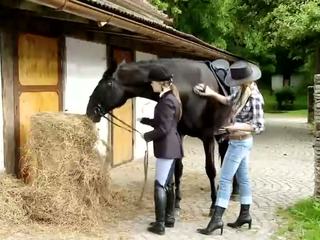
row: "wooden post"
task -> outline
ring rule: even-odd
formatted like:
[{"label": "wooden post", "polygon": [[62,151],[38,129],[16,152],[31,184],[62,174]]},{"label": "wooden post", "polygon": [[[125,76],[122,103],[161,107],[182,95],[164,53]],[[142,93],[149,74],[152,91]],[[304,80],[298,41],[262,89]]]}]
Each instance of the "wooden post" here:
[{"label": "wooden post", "polygon": [[0,45],[2,66],[2,89],[3,111],[3,124],[4,158],[4,162],[5,168],[7,173],[14,174],[17,172],[17,161],[15,157],[15,135],[14,124],[15,120],[14,115],[14,73],[15,75],[14,66],[14,48],[15,44],[13,40],[13,34],[7,31],[2,31],[2,33],[0,28]]},{"label": "wooden post", "polygon": [[308,95],[308,123],[313,123],[314,119],[314,86],[308,86],[308,93],[307,91]]},{"label": "wooden post", "polygon": [[320,198],[320,74],[316,74],[314,77],[314,127],[315,132],[314,153],[314,165],[315,181],[314,196],[318,198]]}]

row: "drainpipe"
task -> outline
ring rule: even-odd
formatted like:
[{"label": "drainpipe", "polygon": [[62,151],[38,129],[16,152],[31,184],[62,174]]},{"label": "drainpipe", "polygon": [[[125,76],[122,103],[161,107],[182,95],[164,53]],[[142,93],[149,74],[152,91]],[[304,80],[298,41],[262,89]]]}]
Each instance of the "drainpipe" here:
[{"label": "drainpipe", "polygon": [[118,27],[146,36],[150,37],[154,39],[160,39],[168,44],[173,45],[179,48],[185,48],[189,49],[193,52],[200,57],[211,59],[220,58],[226,59],[230,61],[234,61],[238,60],[238,58],[229,54],[219,51],[213,48],[208,44],[204,43],[203,45],[184,38],[164,31],[130,19],[114,14],[102,9],[80,2],[76,0],[27,0],[29,1],[52,8],[79,16],[88,19],[98,22],[105,22],[108,24]]}]

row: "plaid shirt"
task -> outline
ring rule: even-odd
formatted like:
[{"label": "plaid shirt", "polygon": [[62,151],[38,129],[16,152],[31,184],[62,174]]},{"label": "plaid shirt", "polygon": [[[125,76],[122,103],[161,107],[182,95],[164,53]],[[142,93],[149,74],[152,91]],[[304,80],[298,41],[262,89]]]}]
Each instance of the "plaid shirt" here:
[{"label": "plaid shirt", "polygon": [[[263,109],[264,101],[263,97],[257,87],[254,83],[251,88],[251,94],[246,103],[240,112],[239,112],[236,117],[235,115],[234,122],[245,123],[251,124],[254,130],[254,132],[258,134],[264,131],[264,113]],[[240,99],[241,89],[242,88],[236,87],[231,89],[231,93],[232,93],[229,97],[229,104],[233,104]]]}]

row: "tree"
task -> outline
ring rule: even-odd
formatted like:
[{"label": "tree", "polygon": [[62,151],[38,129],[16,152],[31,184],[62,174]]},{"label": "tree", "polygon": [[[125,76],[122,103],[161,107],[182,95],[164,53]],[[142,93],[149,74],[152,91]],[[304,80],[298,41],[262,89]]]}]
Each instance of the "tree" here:
[{"label": "tree", "polygon": [[263,63],[264,69],[270,72],[274,71],[275,57],[273,53],[268,52],[267,45],[264,41],[264,36],[258,27],[256,27],[257,23],[269,10],[274,8],[273,1],[267,0],[210,0],[152,0],[152,2],[174,19],[174,25],[177,29],[194,35],[220,48],[225,49],[249,59],[256,60]]},{"label": "tree", "polygon": [[[265,26],[266,38],[269,42],[271,47],[280,47],[289,49],[293,49],[294,54],[291,55],[304,57],[308,54],[317,51],[317,58],[320,59],[319,49],[320,31],[320,0],[288,0],[288,1],[280,3],[278,7],[268,14],[268,16],[261,21],[261,25]],[[320,64],[318,60],[317,69],[318,73],[320,70]]]},{"label": "tree", "polygon": [[233,1],[231,0],[152,0],[152,2],[174,19],[174,26],[181,31],[195,35],[203,40],[216,46],[225,49],[227,48],[227,44],[225,37],[233,28],[232,21],[228,20],[232,16],[233,6],[228,3]]},{"label": "tree", "polygon": [[265,74],[277,71],[288,77],[303,64],[304,64],[309,55],[315,51],[319,33],[320,24],[319,17],[319,0],[150,0],[173,18],[175,27],[180,30],[194,35],[216,46],[227,50],[249,59],[259,62]]}]

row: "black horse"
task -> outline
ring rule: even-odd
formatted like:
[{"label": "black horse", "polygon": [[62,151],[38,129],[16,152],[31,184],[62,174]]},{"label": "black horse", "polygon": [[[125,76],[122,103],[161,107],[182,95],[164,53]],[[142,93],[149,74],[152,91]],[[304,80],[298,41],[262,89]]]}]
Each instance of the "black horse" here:
[{"label": "black horse", "polygon": [[[212,204],[209,211],[212,212],[216,198],[215,180],[216,170],[214,163],[214,133],[217,133],[219,128],[228,123],[232,114],[231,107],[223,105],[212,99],[200,97],[193,93],[193,87],[199,83],[203,83],[215,90],[221,92],[216,78],[210,70],[205,62],[182,59],[158,59],[160,60],[147,61],[125,64],[127,63],[120,64],[117,69],[114,67],[107,70],[93,92],[88,103],[86,114],[92,121],[96,122],[100,121],[101,116],[97,110],[98,105],[106,113],[124,104],[127,99],[135,97],[142,97],[158,101],[159,95],[153,92],[148,77],[149,71],[154,68],[163,65],[168,68],[173,75],[173,82],[177,87],[179,91],[183,107],[183,114],[178,126],[178,130],[182,139],[185,134],[202,140],[205,152],[206,160],[205,169],[211,185],[211,194]],[[175,169],[176,199],[176,207],[180,209],[180,202],[181,198],[180,189],[180,180],[183,170],[182,159],[177,159]],[[221,154],[225,155],[226,145],[221,145]]]}]

